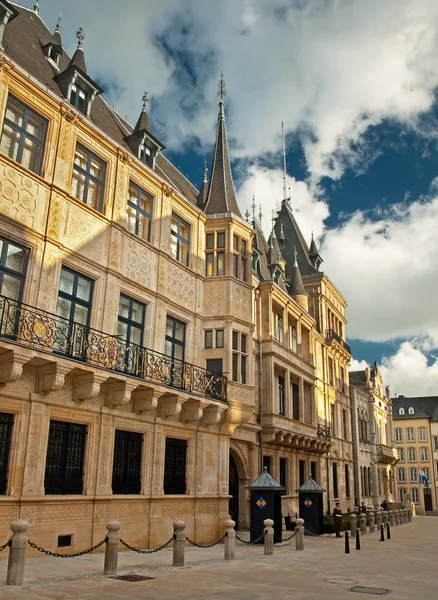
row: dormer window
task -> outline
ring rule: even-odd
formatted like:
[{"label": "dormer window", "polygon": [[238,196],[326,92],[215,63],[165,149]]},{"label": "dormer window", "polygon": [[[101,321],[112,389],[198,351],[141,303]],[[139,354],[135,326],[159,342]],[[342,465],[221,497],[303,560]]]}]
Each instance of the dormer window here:
[{"label": "dormer window", "polygon": [[399,408],[399,415],[401,416],[405,415],[405,409],[403,408]]},{"label": "dormer window", "polygon": [[147,164],[151,167],[153,167],[153,154],[150,148],[144,143],[140,145],[140,150],[139,157],[141,161]]},{"label": "dormer window", "polygon": [[414,411],[415,412],[413,407],[409,407],[408,410],[408,414],[410,415],[414,415]]},{"label": "dormer window", "polygon": [[80,87],[76,84],[71,84],[70,97],[69,99],[72,105],[85,115],[87,115],[88,105],[88,96],[86,92]]},{"label": "dormer window", "polygon": [[57,65],[58,65],[59,58],[60,56],[60,52],[53,47],[55,46],[50,46],[48,52],[48,58],[52,61]]}]

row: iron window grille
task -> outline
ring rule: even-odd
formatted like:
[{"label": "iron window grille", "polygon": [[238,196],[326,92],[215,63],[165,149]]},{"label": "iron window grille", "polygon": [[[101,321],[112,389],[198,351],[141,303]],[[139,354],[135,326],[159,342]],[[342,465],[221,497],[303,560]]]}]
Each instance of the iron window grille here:
[{"label": "iron window grille", "polygon": [[132,182],[130,182],[129,189],[129,195],[127,203],[127,230],[134,234],[149,242],[150,240],[150,235],[153,204],[153,197],[138,186]]},{"label": "iron window grille", "polygon": [[173,214],[171,223],[170,242],[170,250],[172,258],[173,258],[188,267],[189,261],[190,233],[190,225],[180,217],[177,215]]},{"label": "iron window grille", "polygon": [[0,237],[0,294],[4,295],[12,300],[21,301],[23,291],[28,259],[28,250],[18,245]]},{"label": "iron window grille", "polygon": [[39,175],[41,174],[43,157],[45,145],[47,125],[47,120],[12,96],[9,96],[7,102],[3,125],[0,147],[1,152],[10,158],[21,164],[26,168]]},{"label": "iron window grille", "polygon": [[50,424],[46,462],[44,487],[46,495],[81,495],[83,491],[83,474],[87,429],[87,425],[52,420]]},{"label": "iron window grille", "polygon": [[10,453],[10,448],[14,419],[14,414],[0,413],[0,495],[5,495],[7,491],[8,477],[8,472]]},{"label": "iron window grille", "polygon": [[101,212],[102,210],[106,168],[106,163],[93,153],[78,143],[76,149],[73,168],[72,187],[72,195],[85,204]]},{"label": "iron window grille", "polygon": [[143,434],[135,432],[115,430],[115,441],[112,480],[112,490],[113,494],[140,494],[141,488],[141,469],[143,438]]},{"label": "iron window grille", "polygon": [[185,440],[170,438],[166,438],[164,476],[164,494],[174,495],[179,494],[186,494],[186,468],[187,446],[187,441]]}]

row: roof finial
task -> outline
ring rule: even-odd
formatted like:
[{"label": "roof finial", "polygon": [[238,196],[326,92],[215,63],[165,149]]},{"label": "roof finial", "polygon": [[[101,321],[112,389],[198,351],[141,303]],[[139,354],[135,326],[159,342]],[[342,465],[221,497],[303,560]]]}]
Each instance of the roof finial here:
[{"label": "roof finial", "polygon": [[218,86],[218,96],[220,97],[220,101],[223,102],[223,100],[227,92],[225,85],[225,81],[223,71],[222,69],[220,79]]},{"label": "roof finial", "polygon": [[250,216],[250,212],[248,208],[245,213],[246,221],[249,222]]},{"label": "roof finial", "polygon": [[208,183],[208,176],[207,178],[208,171],[207,162],[205,159],[205,162],[203,170],[204,176],[203,181],[206,183]]},{"label": "roof finial", "polygon": [[293,252],[294,258],[293,268],[294,267],[298,267],[297,256],[297,251],[295,246],[294,247]]},{"label": "roof finial", "polygon": [[58,18],[55,30],[55,33],[59,33],[60,35],[61,31],[62,13],[60,13],[60,16]]},{"label": "roof finial", "polygon": [[262,213],[262,206],[260,203],[259,208],[259,222],[261,226],[263,214]]},{"label": "roof finial", "polygon": [[85,35],[84,30],[81,23],[81,25],[77,32],[76,31],[76,36],[78,40],[78,49],[83,49],[83,42],[85,38]]},{"label": "roof finial", "polygon": [[256,210],[255,195],[253,194],[252,210],[253,220],[255,224],[256,216]]},{"label": "roof finial", "polygon": [[148,112],[149,102],[150,104],[150,98],[147,91],[146,90],[142,98],[143,104],[143,110],[147,112]]},{"label": "roof finial", "polygon": [[36,2],[33,8],[34,11],[38,16],[39,12],[39,0],[36,0]]},{"label": "roof finial", "polygon": [[276,218],[276,213],[275,209],[272,209],[271,213],[272,231],[274,231],[274,227]]},{"label": "roof finial", "polygon": [[287,199],[287,176],[286,155],[285,135],[284,132],[284,125],[283,120],[281,124],[282,131],[282,135],[283,155],[283,166],[284,170],[283,177],[283,200],[286,201]]}]

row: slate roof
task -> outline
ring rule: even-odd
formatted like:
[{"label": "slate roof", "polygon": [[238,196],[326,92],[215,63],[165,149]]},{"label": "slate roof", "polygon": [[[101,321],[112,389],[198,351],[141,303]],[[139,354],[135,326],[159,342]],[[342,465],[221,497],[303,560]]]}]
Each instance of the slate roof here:
[{"label": "slate roof", "polygon": [[225,121],[224,104],[222,99],[219,105],[219,111],[216,142],[211,170],[211,174],[206,204],[204,210],[208,214],[218,214],[230,212],[240,217],[241,215],[236,199],[231,169]]},{"label": "slate roof", "polygon": [[288,281],[289,287],[289,293],[291,296],[298,295],[303,295],[307,296],[309,295],[306,291],[303,282],[298,264],[296,258],[295,259],[292,268],[290,272],[290,276]]},{"label": "slate roof", "polygon": [[263,472],[253,483],[249,485],[249,490],[259,490],[263,489],[266,490],[270,490],[275,489],[280,491],[286,489],[269,474],[266,466]]},{"label": "slate roof", "polygon": [[311,477],[309,477],[309,479],[299,487],[297,491],[300,492],[324,492],[324,489]]},{"label": "slate roof", "polygon": [[[52,33],[39,16],[33,10],[13,4],[18,13],[17,17],[6,26],[3,41],[4,53],[15,61],[59,98],[64,99],[61,90],[54,78],[57,73],[45,57],[42,48],[49,43],[56,44],[59,40],[59,36]],[[92,103],[90,120],[103,132],[118,145],[128,152],[132,153],[124,138],[133,132],[133,127],[111,107],[107,103],[102,96],[97,96]],[[156,172],[168,182],[169,186],[178,191],[192,204],[197,205],[198,191],[169,160],[159,153],[156,159]],[[71,60],[64,48],[58,64],[61,73],[69,67]],[[84,63],[80,70],[86,68],[84,59]],[[81,60],[79,54],[75,60]]]},{"label": "slate roof", "polygon": [[[425,418],[435,422],[438,421],[438,396],[414,397],[404,397],[400,396],[392,399],[393,407],[393,420],[402,420],[420,418]],[[414,408],[414,415],[409,415],[407,410],[411,407]],[[399,415],[399,408],[405,408],[405,415]]]},{"label": "slate roof", "polygon": [[365,384],[367,380],[366,378],[366,374],[365,370],[360,370],[362,371],[349,371],[349,377],[350,381],[353,380],[359,383]]}]

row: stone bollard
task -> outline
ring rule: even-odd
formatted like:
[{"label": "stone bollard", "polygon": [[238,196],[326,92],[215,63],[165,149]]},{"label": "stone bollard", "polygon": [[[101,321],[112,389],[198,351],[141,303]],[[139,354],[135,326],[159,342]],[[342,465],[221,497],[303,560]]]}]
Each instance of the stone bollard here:
[{"label": "stone bollard", "polygon": [[274,531],[273,527],[274,523],[271,519],[264,520],[264,555],[272,555],[274,551]]},{"label": "stone bollard", "polygon": [[406,525],[408,522],[408,509],[404,509],[404,521]]},{"label": "stone bollard", "polygon": [[394,525],[397,526],[400,524],[400,511],[398,510],[394,510]]},{"label": "stone bollard", "polygon": [[235,558],[235,545],[236,533],[234,528],[236,524],[234,520],[225,520],[225,537],[224,550],[225,554],[224,556],[225,560],[231,560]]},{"label": "stone bollard", "polygon": [[408,522],[411,522],[412,520],[412,511],[411,509],[407,509],[408,518]]},{"label": "stone bollard", "polygon": [[375,530],[375,516],[374,512],[370,512],[369,514],[370,532],[371,533],[373,533]]},{"label": "stone bollard", "polygon": [[367,515],[363,513],[362,512],[360,516],[361,534],[364,535],[367,533],[367,524],[366,526],[367,520]]},{"label": "stone bollard", "polygon": [[109,575],[117,575],[118,559],[119,536],[120,522],[116,521],[110,521],[106,524],[107,532],[105,549],[104,570],[104,574]]},{"label": "stone bollard", "polygon": [[174,527],[173,557],[173,566],[183,567],[185,560],[185,529],[186,525],[184,521],[174,521],[173,525]]},{"label": "stone bollard", "polygon": [[380,528],[382,524],[382,512],[381,510],[377,510],[376,513],[376,528],[380,530]]},{"label": "stone bollard", "polygon": [[28,540],[26,533],[29,526],[29,522],[22,520],[16,520],[11,522],[10,527],[13,533],[10,545],[8,561],[6,585],[13,586],[22,586],[23,582],[25,565],[26,551]]},{"label": "stone bollard", "polygon": [[352,538],[355,538],[356,534],[357,526],[357,518],[356,514],[352,513],[350,515],[350,534]]},{"label": "stone bollard", "polygon": [[393,527],[395,522],[395,520],[394,511],[390,510],[388,511],[388,515],[389,523],[390,527]]},{"label": "stone bollard", "polygon": [[297,519],[296,520],[296,530],[297,532],[295,537],[296,539],[296,550],[304,550],[304,530],[305,532],[304,524],[304,520],[300,518],[299,518]]},{"label": "stone bollard", "polygon": [[388,523],[388,511],[382,511],[383,524],[385,528],[387,527]]}]

